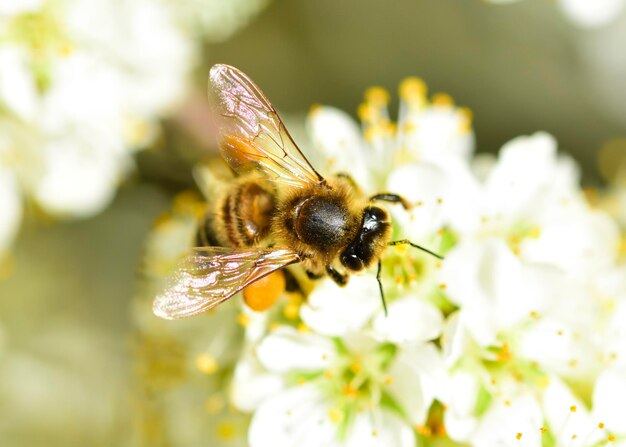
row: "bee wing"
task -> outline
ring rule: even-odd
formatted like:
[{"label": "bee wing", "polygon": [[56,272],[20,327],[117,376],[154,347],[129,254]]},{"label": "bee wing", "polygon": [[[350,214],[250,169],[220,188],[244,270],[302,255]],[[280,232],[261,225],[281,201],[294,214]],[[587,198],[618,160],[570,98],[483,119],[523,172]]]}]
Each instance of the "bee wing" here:
[{"label": "bee wing", "polygon": [[284,266],[301,261],[298,254],[289,249],[270,249],[240,250],[218,247],[198,247],[193,249],[181,262],[174,275],[170,284],[163,293],[157,296],[153,304],[153,311],[156,316],[166,319],[174,319],[196,315],[212,308],[223,302],[253,282]]},{"label": "bee wing", "polygon": [[324,180],[311,165],[296,145],[271,103],[251,79],[239,70],[231,66],[218,64],[212,67],[209,78],[209,100],[216,122],[221,153],[231,167],[238,173],[257,166],[274,181],[292,186],[302,187],[308,184],[320,184]]}]

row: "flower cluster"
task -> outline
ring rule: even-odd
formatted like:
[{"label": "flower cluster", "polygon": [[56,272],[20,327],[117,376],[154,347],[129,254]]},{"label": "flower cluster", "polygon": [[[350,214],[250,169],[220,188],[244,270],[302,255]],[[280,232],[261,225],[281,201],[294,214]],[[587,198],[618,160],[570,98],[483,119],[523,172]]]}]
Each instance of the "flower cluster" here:
[{"label": "flower cluster", "polygon": [[[443,261],[404,246],[389,247],[382,258],[382,281],[388,304],[388,315],[384,314],[374,272],[352,277],[343,289],[329,279],[302,283],[304,295],[288,291],[270,311],[258,313],[235,301],[193,322],[162,323],[147,314],[154,287],[140,295],[137,317],[141,322],[140,364],[144,386],[168,386],[149,432],[181,433],[182,427],[214,427],[219,437],[211,446],[227,440],[252,446],[335,446],[496,445],[554,446],[626,445],[626,333],[622,323],[626,315],[626,266],[620,257],[621,235],[618,225],[604,212],[591,206],[579,186],[579,170],[572,159],[558,153],[555,139],[544,132],[517,138],[504,145],[497,156],[473,155],[472,113],[444,94],[428,95],[423,81],[410,77],[399,86],[400,108],[395,122],[388,111],[389,94],[379,87],[368,90],[359,111],[361,128],[346,114],[330,107],[314,106],[308,120],[311,157],[325,174],[349,172],[365,192],[389,191],[401,194],[412,206],[389,205],[395,239],[409,239],[445,256]],[[172,214],[160,220],[149,242],[146,269],[157,289],[176,258],[191,245],[198,202],[180,197]],[[181,402],[171,396],[193,393],[194,408],[185,408],[187,425],[181,426]],[[228,429],[214,424],[229,416]]]}]

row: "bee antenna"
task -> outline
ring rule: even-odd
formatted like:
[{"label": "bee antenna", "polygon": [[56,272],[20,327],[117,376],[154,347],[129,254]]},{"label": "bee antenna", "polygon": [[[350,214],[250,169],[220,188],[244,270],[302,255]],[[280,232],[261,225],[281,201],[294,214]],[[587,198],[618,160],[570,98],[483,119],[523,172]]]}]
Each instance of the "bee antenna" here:
[{"label": "bee antenna", "polygon": [[377,270],[376,279],[378,283],[384,312],[386,318],[388,315],[388,311],[386,302],[383,289],[382,280],[381,282],[382,263],[380,259],[378,261],[378,266]]},{"label": "bee antenna", "polygon": [[433,252],[406,239],[402,239],[404,240],[392,241],[388,243],[389,246],[402,245],[409,245],[420,250],[425,252],[443,261],[444,257]]}]

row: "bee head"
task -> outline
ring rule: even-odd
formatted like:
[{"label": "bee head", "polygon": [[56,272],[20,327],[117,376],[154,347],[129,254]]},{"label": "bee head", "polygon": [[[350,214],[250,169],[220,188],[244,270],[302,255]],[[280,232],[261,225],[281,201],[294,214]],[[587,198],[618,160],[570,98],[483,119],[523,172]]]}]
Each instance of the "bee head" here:
[{"label": "bee head", "polygon": [[377,259],[387,243],[391,235],[391,223],[387,211],[382,208],[374,206],[369,206],[364,209],[360,228],[355,238],[344,250],[340,256],[340,261],[343,266],[352,271],[360,271],[368,267]]}]

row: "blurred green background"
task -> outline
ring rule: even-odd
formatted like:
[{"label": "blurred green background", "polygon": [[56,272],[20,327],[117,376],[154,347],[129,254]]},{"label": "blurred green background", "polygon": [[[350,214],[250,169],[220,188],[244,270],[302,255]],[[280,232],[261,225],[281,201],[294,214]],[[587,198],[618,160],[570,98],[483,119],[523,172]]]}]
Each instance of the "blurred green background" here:
[{"label": "blurred green background", "polygon": [[[444,91],[473,111],[478,152],[495,152],[506,140],[542,129],[556,135],[561,150],[571,154],[582,164],[585,180],[592,185],[600,181],[596,166],[598,151],[607,141],[626,134],[626,114],[608,106],[604,83],[598,81],[596,67],[589,64],[590,46],[605,30],[580,30],[567,21],[550,0],[529,0],[509,5],[491,5],[479,0],[327,0],[305,1],[273,0],[258,17],[228,41],[206,44],[196,79],[201,98],[210,66],[217,62],[236,65],[252,77],[285,116],[302,116],[314,102],[333,105],[354,114],[366,87],[378,84],[394,92],[399,81],[408,76],[422,76],[432,92]],[[132,328],[129,306],[134,292],[137,267],[143,243],[154,219],[168,207],[173,194],[192,185],[190,165],[203,150],[210,150],[210,144],[188,134],[175,118],[166,127],[165,138],[154,148],[139,154],[136,175],[122,186],[113,204],[98,217],[67,223],[26,222],[15,245],[13,273],[0,283],[0,321],[4,332],[0,337],[5,355],[0,356],[0,445],[10,446],[100,446],[125,445],[132,425],[130,332]],[[623,85],[616,85],[616,96],[623,95]]]}]

